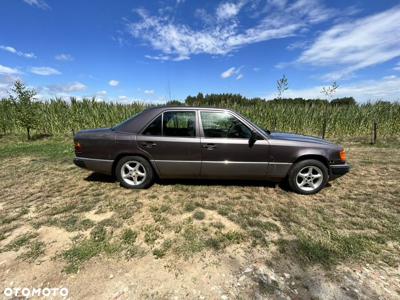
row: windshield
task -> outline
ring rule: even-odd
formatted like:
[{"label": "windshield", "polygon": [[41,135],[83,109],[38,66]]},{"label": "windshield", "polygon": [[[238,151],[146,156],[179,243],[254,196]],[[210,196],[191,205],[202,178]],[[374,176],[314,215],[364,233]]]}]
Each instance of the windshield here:
[{"label": "windshield", "polygon": [[259,126],[253,122],[249,120],[249,119],[238,113],[235,113],[239,115],[243,118],[258,130],[262,132],[265,132],[268,136],[271,132],[267,129],[264,129]]}]

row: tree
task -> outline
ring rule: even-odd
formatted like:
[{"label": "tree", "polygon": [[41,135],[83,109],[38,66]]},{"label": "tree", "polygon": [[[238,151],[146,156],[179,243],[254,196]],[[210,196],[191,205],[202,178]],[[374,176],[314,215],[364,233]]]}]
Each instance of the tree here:
[{"label": "tree", "polygon": [[339,98],[333,99],[330,103],[333,105],[355,105],[357,104],[354,98],[352,97],[342,97],[344,98]]},{"label": "tree", "polygon": [[281,99],[285,91],[288,90],[288,80],[284,74],[281,79],[277,80],[277,87],[278,95],[278,99]]},{"label": "tree", "polygon": [[339,87],[339,86],[336,81],[334,81],[331,86],[325,87],[322,88],[321,93],[322,93],[329,99],[327,100],[331,100],[334,95]]},{"label": "tree", "polygon": [[28,141],[31,139],[30,130],[35,128],[37,124],[36,111],[36,106],[33,100],[34,96],[36,95],[36,91],[33,89],[29,89],[20,81],[16,81],[12,90],[15,96],[11,95],[10,98],[14,104],[16,109],[16,117],[18,122],[20,126],[24,127],[26,129]]}]

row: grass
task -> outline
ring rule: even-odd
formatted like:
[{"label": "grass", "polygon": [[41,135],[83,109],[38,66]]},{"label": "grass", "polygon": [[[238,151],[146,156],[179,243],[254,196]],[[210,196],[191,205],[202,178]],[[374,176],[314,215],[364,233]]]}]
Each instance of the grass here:
[{"label": "grass", "polygon": [[330,267],[344,261],[364,259],[372,262],[375,254],[380,253],[380,249],[382,245],[375,237],[359,234],[343,234],[333,231],[327,231],[323,232],[318,232],[317,236],[309,233],[298,233],[298,239],[294,241],[294,244],[290,250],[291,245],[286,240],[279,243],[280,249],[285,253],[289,253],[288,249],[293,252],[292,255],[298,255],[301,260],[302,258],[303,263],[321,264],[326,267]]},{"label": "grass", "polygon": [[34,262],[40,256],[44,254],[45,250],[45,243],[41,241],[37,241],[35,240],[29,244],[29,249],[18,257],[21,259],[30,262]]},{"label": "grass", "polygon": [[128,244],[134,244],[136,240],[137,236],[137,232],[133,231],[134,230],[127,228],[129,229],[125,229],[122,234],[122,239],[123,243]]},{"label": "grass", "polygon": [[32,232],[29,232],[18,236],[3,248],[7,251],[9,250],[18,251],[20,248],[29,244],[30,240],[36,238],[37,236],[37,234]]},{"label": "grass", "polygon": [[197,220],[203,220],[205,217],[205,213],[203,211],[197,210],[199,211],[195,211],[193,214],[193,218]]},{"label": "grass", "polygon": [[56,159],[61,160],[67,160],[72,159],[74,154],[73,147],[72,137],[67,138],[62,136],[55,138],[49,139],[45,139],[28,142],[21,142],[20,138],[15,136],[9,136],[1,138],[0,149],[0,158],[4,159],[9,158],[21,157],[26,155],[35,156],[42,159],[52,160]]},{"label": "grass", "polygon": [[[64,230],[66,236],[75,236],[72,247],[56,249],[65,264],[65,272],[77,272],[89,260],[104,255],[129,259],[139,259],[143,255],[151,255],[158,259],[178,259],[194,257],[204,252],[223,253],[223,249],[240,249],[244,251],[265,251],[277,259],[282,257],[294,263],[308,266],[319,265],[329,268],[345,263],[362,263],[398,265],[400,260],[400,209],[398,205],[400,194],[400,150],[396,147],[379,147],[351,143],[347,145],[350,162],[353,166],[351,173],[337,180],[317,195],[301,196],[284,190],[257,183],[248,186],[217,182],[206,185],[201,184],[158,183],[147,190],[135,191],[124,189],[112,180],[91,179],[90,172],[76,168],[71,163],[71,153],[63,153],[69,143],[58,139],[48,138],[28,143],[11,141],[0,144],[0,165],[0,185],[1,195],[0,233],[1,251],[21,251],[20,258],[31,262],[47,254],[47,249],[54,246],[50,243],[43,244],[32,230],[11,239],[10,235],[23,225],[30,226],[37,230],[44,226]],[[111,217],[101,218],[102,213],[111,213]]]}]

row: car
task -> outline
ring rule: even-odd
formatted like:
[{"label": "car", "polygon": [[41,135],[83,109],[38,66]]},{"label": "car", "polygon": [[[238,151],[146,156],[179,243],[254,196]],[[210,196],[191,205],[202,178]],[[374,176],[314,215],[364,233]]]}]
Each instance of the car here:
[{"label": "car", "polygon": [[328,182],[349,172],[350,167],[346,162],[346,153],[343,147],[319,138],[289,133],[271,132],[261,128],[241,115],[231,110],[218,108],[178,106],[176,107],[164,106],[147,109],[114,127],[79,131],[74,137],[75,153],[74,163],[78,166],[97,172],[115,176],[123,187],[135,189],[149,188],[156,179],[214,179],[237,180],[260,180],[277,182],[287,180],[289,187],[295,192],[302,194],[313,194],[319,192]]}]

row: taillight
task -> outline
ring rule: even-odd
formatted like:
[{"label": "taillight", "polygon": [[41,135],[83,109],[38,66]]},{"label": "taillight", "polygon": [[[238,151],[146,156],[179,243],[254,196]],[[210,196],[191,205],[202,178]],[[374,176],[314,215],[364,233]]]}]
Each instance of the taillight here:
[{"label": "taillight", "polygon": [[340,155],[340,160],[344,162],[346,161],[346,153],[344,149],[343,148],[340,152],[339,157]]},{"label": "taillight", "polygon": [[80,143],[79,142],[75,142],[74,145],[75,151],[77,152],[81,152],[82,148]]}]

